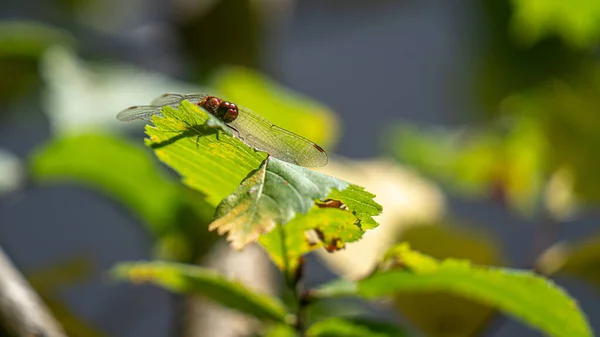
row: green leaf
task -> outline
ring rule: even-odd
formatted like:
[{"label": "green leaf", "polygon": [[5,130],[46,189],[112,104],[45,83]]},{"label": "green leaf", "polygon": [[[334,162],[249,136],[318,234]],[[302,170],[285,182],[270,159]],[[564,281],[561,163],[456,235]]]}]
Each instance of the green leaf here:
[{"label": "green leaf", "polygon": [[387,323],[364,320],[365,319],[353,319],[331,318],[316,323],[310,326],[306,333],[307,337],[393,337],[407,336],[406,332],[395,325]]},{"label": "green leaf", "polygon": [[[298,216],[288,223],[260,237],[260,244],[269,254],[275,263],[282,269],[295,270],[298,265],[299,258],[309,252],[324,246],[330,251],[342,249],[345,243],[355,241],[361,238],[364,232],[358,225],[356,217],[350,212],[343,210],[331,208],[315,208],[304,216]],[[314,240],[310,241],[309,235],[311,230],[319,231],[318,235],[313,232]]]},{"label": "green leaf", "polygon": [[179,293],[201,295],[229,308],[237,310],[261,320],[266,321],[284,322],[286,317],[286,308],[278,299],[267,295],[254,292],[238,282],[229,280],[224,276],[213,270],[189,265],[157,261],[153,262],[136,262],[120,263],[113,267],[111,272],[115,277],[137,283],[149,282],[174,292]]},{"label": "green leaf", "polygon": [[[393,303],[403,317],[425,335],[430,336],[472,336],[489,324],[490,320],[494,317],[496,310],[479,302],[449,293],[437,292],[403,292],[393,296]],[[482,265],[497,265],[503,262],[498,245],[491,234],[483,232],[480,226],[458,226],[446,222],[413,226],[402,231],[398,241],[407,242],[413,248],[438,259],[451,257],[461,259],[468,259],[472,263]]]},{"label": "green leaf", "polygon": [[182,200],[182,189],[176,182],[169,179],[164,173],[160,172],[150,153],[143,149],[113,135],[101,134],[82,134],[84,135],[66,136],[53,140],[37,150],[29,160],[29,170],[34,182],[44,184],[74,181],[100,190],[115,198],[135,211],[144,220],[148,223],[155,234],[159,234],[175,223]]},{"label": "green leaf", "polygon": [[225,99],[249,107],[258,112],[264,117],[275,124],[287,130],[294,132],[327,148],[331,147],[338,137],[338,127],[339,123],[335,115],[330,109],[307,97],[291,91],[263,75],[250,69],[238,67],[227,67],[217,73],[211,81],[211,87],[218,91],[220,96]]},{"label": "green leaf", "polygon": [[383,207],[372,199],[376,196],[359,186],[352,184],[342,191],[334,190],[329,194],[328,199],[341,201],[360,221],[360,227],[364,230],[375,228],[379,225],[372,217],[381,214]]},{"label": "green leaf", "polygon": [[367,298],[375,298],[402,292],[445,292],[466,297],[495,307],[516,318],[552,336],[593,336],[584,314],[573,299],[554,283],[531,272],[499,268],[484,267],[471,265],[469,261],[450,259],[439,262],[432,258],[410,250],[405,243],[393,248],[387,253],[379,272],[358,282],[358,293]]},{"label": "green leaf", "polygon": [[555,34],[560,36],[564,41],[574,47],[587,48],[595,46],[600,38],[600,3],[596,1],[578,0],[568,2],[564,1],[530,0],[511,0],[514,10],[511,23],[513,32],[521,42],[530,45],[547,36]]},{"label": "green leaf", "polygon": [[157,116],[152,117],[154,126],[146,125],[146,131],[148,138],[145,143],[154,149],[158,158],[178,172],[182,177],[185,184],[207,195],[207,201],[215,206],[224,198],[236,189],[239,183],[266,158],[266,154],[253,150],[238,140],[225,134],[217,129],[208,127],[205,123],[210,119],[209,114],[197,106],[183,100],[178,110],[165,106],[162,111],[164,118]]},{"label": "green leaf", "polygon": [[348,183],[320,173],[270,157],[256,171],[243,181],[239,188],[221,202],[217,208],[215,216],[216,220],[209,226],[210,230],[218,230],[219,234],[229,233],[228,238],[234,248],[240,249],[249,243],[256,241],[261,233],[268,233],[278,224],[286,224],[297,214],[305,214],[313,207],[315,199],[323,199],[330,193],[332,189],[343,190],[347,187]]}]

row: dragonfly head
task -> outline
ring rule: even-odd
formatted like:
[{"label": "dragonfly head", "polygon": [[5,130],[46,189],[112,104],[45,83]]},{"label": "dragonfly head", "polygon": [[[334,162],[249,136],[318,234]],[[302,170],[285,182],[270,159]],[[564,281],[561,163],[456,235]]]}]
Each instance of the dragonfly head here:
[{"label": "dragonfly head", "polygon": [[218,109],[220,104],[224,101],[223,100],[217,97],[212,96],[208,96],[200,102],[199,101],[198,105],[209,111],[211,114],[216,115]]}]

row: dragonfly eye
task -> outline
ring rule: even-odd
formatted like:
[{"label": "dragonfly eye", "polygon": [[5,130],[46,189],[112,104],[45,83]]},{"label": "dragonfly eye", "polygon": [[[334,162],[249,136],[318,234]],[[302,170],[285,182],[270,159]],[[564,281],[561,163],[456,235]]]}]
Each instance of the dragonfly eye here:
[{"label": "dragonfly eye", "polygon": [[237,118],[238,114],[238,110],[237,106],[233,103],[227,102],[222,102],[217,110],[217,117],[221,119],[224,123],[229,123],[233,121]]},{"label": "dragonfly eye", "polygon": [[217,97],[211,96],[210,96],[198,104],[213,114],[218,113],[218,109],[221,104],[223,101]]}]

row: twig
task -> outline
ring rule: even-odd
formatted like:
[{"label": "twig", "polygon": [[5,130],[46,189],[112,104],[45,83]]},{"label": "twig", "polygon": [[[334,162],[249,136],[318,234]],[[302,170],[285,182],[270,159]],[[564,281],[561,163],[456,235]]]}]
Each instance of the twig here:
[{"label": "twig", "polygon": [[66,337],[66,335],[60,326],[52,316],[39,297],[23,277],[12,264],[0,247],[0,330],[12,337]]}]

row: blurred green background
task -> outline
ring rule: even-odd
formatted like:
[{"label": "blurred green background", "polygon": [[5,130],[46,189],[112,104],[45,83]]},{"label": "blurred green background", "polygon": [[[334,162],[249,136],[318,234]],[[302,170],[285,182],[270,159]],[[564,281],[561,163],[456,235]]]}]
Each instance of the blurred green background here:
[{"label": "blurred green background", "polygon": [[[583,0],[569,2],[533,0],[448,1],[352,0],[131,0],[2,0],[0,8],[0,245],[40,293],[71,336],[159,336],[192,335],[188,322],[196,313],[180,298],[151,287],[136,287],[108,282],[104,272],[117,261],[156,258],[211,265],[220,240],[205,229],[215,211],[200,193],[188,189],[143,146],[143,124],[119,124],[114,115],[128,106],[146,104],[164,92],[212,92],[254,110],[276,124],[316,141],[328,151],[332,162],[323,171],[366,187],[385,208],[375,235],[336,254],[318,254],[308,259],[307,283],[311,286],[332,278],[335,272],[354,278],[369,270],[379,251],[397,241],[408,240],[412,247],[433,256],[467,258],[477,263],[536,269],[563,285],[579,302],[597,331],[600,327],[600,272],[600,238],[598,231],[600,192],[600,54],[600,2]],[[536,336],[535,332],[480,305],[443,294],[407,294],[385,308],[356,303],[313,308],[311,318],[356,314],[397,322],[429,336]]]}]

